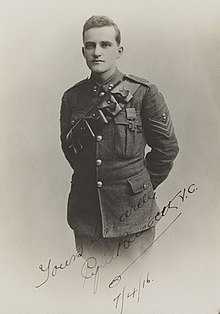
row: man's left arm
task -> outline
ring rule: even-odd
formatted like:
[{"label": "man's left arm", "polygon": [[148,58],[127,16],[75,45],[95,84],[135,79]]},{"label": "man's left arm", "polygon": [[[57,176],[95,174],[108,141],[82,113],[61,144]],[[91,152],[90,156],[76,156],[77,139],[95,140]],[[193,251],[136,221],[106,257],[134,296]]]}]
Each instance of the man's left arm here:
[{"label": "man's left arm", "polygon": [[60,112],[60,131],[61,146],[65,156],[69,163],[72,168],[73,169],[74,169],[75,161],[75,153],[73,148],[68,146],[70,146],[70,145],[66,137],[72,126],[71,121],[71,110],[68,101],[67,93],[64,93],[62,100]]},{"label": "man's left arm", "polygon": [[148,89],[143,99],[142,115],[145,135],[146,136],[147,144],[151,147],[151,151],[147,153],[145,159],[145,163],[151,178],[152,184],[154,189],[166,179],[173,166],[173,162],[179,152],[179,148],[177,140],[175,135],[171,117],[163,96],[158,90],[155,85],[149,85]]}]

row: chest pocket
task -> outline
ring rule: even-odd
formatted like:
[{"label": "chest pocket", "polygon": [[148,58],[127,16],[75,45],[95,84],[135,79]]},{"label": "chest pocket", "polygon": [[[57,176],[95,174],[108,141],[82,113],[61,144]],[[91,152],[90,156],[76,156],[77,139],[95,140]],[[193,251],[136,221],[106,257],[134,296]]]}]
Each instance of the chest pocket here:
[{"label": "chest pocket", "polygon": [[142,131],[142,123],[140,113],[137,112],[130,118],[125,107],[119,114],[115,116],[114,121],[114,145],[117,155],[124,158],[130,158],[135,156],[138,154],[143,153],[144,149],[144,141]]}]

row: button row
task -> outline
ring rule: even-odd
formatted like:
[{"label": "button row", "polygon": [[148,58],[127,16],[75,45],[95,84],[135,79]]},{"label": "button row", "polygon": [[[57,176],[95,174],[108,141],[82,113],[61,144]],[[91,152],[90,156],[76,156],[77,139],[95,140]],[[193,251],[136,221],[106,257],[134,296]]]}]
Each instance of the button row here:
[{"label": "button row", "polygon": [[[102,160],[101,159],[97,159],[96,161],[96,165],[99,166],[102,164]],[[97,181],[97,187],[100,188],[101,188],[103,184],[102,181]],[[96,138],[97,142],[100,142],[102,139],[102,135],[98,135]]]},{"label": "button row", "polygon": [[[96,161],[96,165],[99,166],[102,164],[102,160],[101,159],[97,159]],[[103,184],[102,181],[97,181],[97,187],[100,188],[101,188]],[[102,135],[98,135],[96,138],[97,142],[100,142],[102,139]]]}]

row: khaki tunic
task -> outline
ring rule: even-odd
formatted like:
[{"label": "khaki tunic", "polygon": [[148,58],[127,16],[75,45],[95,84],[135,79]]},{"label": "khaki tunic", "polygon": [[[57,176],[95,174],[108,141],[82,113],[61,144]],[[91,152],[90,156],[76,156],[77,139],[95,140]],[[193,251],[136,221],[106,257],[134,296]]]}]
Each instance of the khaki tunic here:
[{"label": "khaki tunic", "polygon": [[[118,69],[113,76],[102,85],[94,80],[93,76],[80,82],[65,92],[62,100],[60,121],[62,150],[74,171],[72,178],[71,189],[68,201],[68,222],[70,226],[76,233],[96,237],[119,237],[145,230],[152,226],[154,218],[158,211],[154,192],[157,186],[166,179],[173,165],[173,161],[177,155],[179,149],[168,108],[162,95],[154,85],[145,80],[132,76],[125,76]],[[98,108],[102,108],[106,96],[116,95],[119,103],[123,103],[121,110],[109,120],[107,124],[94,130],[95,138],[90,137],[86,140],[82,150],[77,151],[69,145],[67,134],[79,119],[85,114],[92,105]],[[146,156],[145,150],[148,145],[150,149]],[[94,111],[89,118],[94,119]]]}]

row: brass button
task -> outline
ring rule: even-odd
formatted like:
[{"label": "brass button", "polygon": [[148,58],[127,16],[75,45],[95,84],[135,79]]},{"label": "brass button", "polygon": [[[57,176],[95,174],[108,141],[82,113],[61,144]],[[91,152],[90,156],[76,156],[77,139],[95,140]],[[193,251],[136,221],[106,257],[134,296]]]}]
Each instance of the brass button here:
[{"label": "brass button", "polygon": [[147,185],[145,184],[143,184],[143,188],[146,189],[147,187]]},{"label": "brass button", "polygon": [[94,117],[96,117],[96,114],[94,113],[91,115]]},{"label": "brass button", "polygon": [[100,92],[99,97],[101,97],[105,95],[105,92]]},{"label": "brass button", "polygon": [[102,160],[101,159],[97,159],[96,161],[96,165],[99,166],[102,164]]},{"label": "brass button", "polygon": [[102,140],[102,136],[100,135],[98,135],[96,139],[98,143],[99,142]]},{"label": "brass button", "polygon": [[106,102],[109,104],[112,102],[109,100]]},{"label": "brass button", "polygon": [[101,188],[103,184],[102,181],[98,181],[97,183],[97,187],[100,188]]}]

